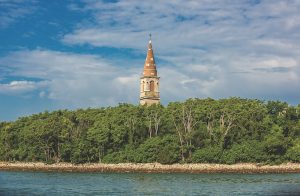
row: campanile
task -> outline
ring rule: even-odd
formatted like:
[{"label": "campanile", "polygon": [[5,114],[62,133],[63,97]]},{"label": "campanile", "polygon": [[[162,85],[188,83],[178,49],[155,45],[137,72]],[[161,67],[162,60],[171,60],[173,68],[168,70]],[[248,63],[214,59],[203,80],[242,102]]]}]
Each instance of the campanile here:
[{"label": "campanile", "polygon": [[158,77],[157,72],[154,56],[152,45],[151,37],[151,33],[150,35],[150,39],[149,40],[147,54],[144,66],[143,73],[140,79],[140,104],[143,105],[147,105],[158,104],[160,103],[159,86],[159,81],[160,77]]}]

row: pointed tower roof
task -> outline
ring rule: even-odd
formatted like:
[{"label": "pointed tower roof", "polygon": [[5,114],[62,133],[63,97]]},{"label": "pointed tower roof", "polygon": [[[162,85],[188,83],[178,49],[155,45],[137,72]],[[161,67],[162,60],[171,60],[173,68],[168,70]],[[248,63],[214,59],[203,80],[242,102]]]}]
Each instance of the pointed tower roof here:
[{"label": "pointed tower roof", "polygon": [[150,36],[148,46],[147,56],[145,62],[144,67],[143,76],[148,77],[154,77],[152,76],[156,77],[157,75],[156,65],[155,62],[154,55],[152,47],[151,33],[149,36]]}]

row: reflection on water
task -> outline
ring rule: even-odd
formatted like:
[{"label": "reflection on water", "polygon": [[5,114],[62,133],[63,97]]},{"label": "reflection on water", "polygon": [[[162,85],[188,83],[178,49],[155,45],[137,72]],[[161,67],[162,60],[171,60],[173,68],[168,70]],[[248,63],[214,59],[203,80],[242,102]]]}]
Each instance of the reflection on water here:
[{"label": "reflection on water", "polygon": [[118,173],[64,173],[30,172],[0,172],[0,195],[300,195],[300,174],[154,174],[132,173],[116,174]]}]

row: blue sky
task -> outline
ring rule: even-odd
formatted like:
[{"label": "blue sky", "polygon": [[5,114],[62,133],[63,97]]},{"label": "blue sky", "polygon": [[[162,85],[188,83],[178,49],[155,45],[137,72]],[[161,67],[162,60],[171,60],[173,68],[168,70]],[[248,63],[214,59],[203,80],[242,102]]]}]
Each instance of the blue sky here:
[{"label": "blue sky", "polygon": [[171,101],[181,101],[190,97],[207,98],[225,98],[233,96],[266,100],[282,100],[294,105],[300,104],[300,0],[205,0],[141,1],[137,0],[121,1],[72,0],[68,1],[8,0],[0,0],[0,121],[13,120],[21,116],[48,110],[85,108],[90,107],[113,106],[121,102],[138,104],[139,94],[139,78],[141,74],[147,49],[148,35],[151,31],[155,56],[161,81],[160,89],[162,103],[166,104]]}]

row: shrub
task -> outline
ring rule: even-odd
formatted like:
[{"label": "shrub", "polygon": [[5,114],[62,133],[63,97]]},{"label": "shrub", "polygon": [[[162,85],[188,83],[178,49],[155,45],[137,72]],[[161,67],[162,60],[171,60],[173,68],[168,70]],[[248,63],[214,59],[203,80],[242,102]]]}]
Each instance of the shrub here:
[{"label": "shrub", "polygon": [[222,153],[222,151],[220,147],[207,147],[195,151],[192,158],[192,162],[197,163],[218,163],[220,162],[220,158]]},{"label": "shrub", "polygon": [[135,151],[132,146],[128,145],[123,150],[116,152],[114,152],[110,153],[103,157],[102,162],[107,163],[121,163],[132,162],[136,162],[136,160],[134,160],[138,157],[138,153],[135,153]]},{"label": "shrub", "polygon": [[232,148],[223,152],[221,160],[222,163],[230,164],[244,162],[261,162],[265,160],[266,159],[266,155],[263,150],[262,144],[256,141],[248,141],[250,142],[245,142],[241,144],[236,144],[232,146]]},{"label": "shrub", "polygon": [[295,141],[293,146],[287,150],[286,156],[288,160],[289,160],[293,162],[300,162],[300,139],[299,139]]},{"label": "shrub", "polygon": [[179,161],[180,159],[180,152],[178,143],[178,139],[176,137],[169,135],[162,139],[162,145],[160,148],[160,150],[156,161],[162,164],[171,164]]}]

